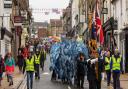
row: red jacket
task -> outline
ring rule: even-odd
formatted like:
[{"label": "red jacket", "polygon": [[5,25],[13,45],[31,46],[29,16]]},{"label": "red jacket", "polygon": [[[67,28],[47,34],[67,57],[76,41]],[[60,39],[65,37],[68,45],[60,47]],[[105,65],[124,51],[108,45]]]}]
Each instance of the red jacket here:
[{"label": "red jacket", "polygon": [[25,47],[23,50],[23,56],[24,58],[28,57],[28,52],[29,54],[28,50],[29,49]]}]

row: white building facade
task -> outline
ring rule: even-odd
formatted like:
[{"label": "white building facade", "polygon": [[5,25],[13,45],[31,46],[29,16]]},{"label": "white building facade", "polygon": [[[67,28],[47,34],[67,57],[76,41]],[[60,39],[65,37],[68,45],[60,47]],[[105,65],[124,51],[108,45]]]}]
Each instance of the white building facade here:
[{"label": "white building facade", "polygon": [[0,52],[2,55],[3,57],[7,52],[11,52],[11,44],[12,36],[11,29],[10,20],[10,16],[12,12],[12,0],[0,0],[1,4],[0,2],[0,25],[1,37],[4,33],[3,39],[0,40]]},{"label": "white building facade", "polygon": [[72,0],[72,6],[71,4],[72,8],[72,28],[76,27],[78,25],[79,21],[78,17],[79,19],[79,0]]}]

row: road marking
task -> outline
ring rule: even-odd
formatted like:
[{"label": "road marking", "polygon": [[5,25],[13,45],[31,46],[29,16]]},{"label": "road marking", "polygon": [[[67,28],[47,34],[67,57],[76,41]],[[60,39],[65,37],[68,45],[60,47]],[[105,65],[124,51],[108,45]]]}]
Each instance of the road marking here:
[{"label": "road marking", "polygon": [[69,87],[68,85],[68,89],[71,89],[70,85]]},{"label": "road marking", "polygon": [[49,73],[48,72],[44,72],[43,75],[49,75]]}]

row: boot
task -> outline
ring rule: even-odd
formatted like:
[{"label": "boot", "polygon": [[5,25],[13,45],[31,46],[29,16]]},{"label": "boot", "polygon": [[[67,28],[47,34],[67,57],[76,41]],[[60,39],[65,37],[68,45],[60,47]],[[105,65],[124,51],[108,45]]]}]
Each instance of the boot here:
[{"label": "boot", "polygon": [[13,84],[10,82],[9,85],[10,86]]},{"label": "boot", "polygon": [[0,87],[1,85],[1,79],[0,81]]},{"label": "boot", "polygon": [[13,80],[11,84],[12,86],[13,84]]}]

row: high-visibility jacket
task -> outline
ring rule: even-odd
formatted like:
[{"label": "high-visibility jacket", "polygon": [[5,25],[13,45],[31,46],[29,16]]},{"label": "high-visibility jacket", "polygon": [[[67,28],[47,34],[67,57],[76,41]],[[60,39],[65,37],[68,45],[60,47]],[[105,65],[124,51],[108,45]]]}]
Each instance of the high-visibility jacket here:
[{"label": "high-visibility jacket", "polygon": [[109,64],[105,65],[105,70],[110,70],[110,68],[111,56],[110,58],[106,57],[105,58],[105,62],[107,62]]},{"label": "high-visibility jacket", "polygon": [[26,59],[26,71],[34,71],[34,58],[33,57],[30,59]]},{"label": "high-visibility jacket", "polygon": [[112,58],[112,62],[113,62],[112,66],[112,70],[120,70],[121,68],[121,64],[120,66],[121,60],[121,56],[117,58],[117,61],[116,59],[113,55]]},{"label": "high-visibility jacket", "polygon": [[39,53],[38,57],[36,54],[35,57],[35,64],[40,64],[40,59],[41,55]]}]

